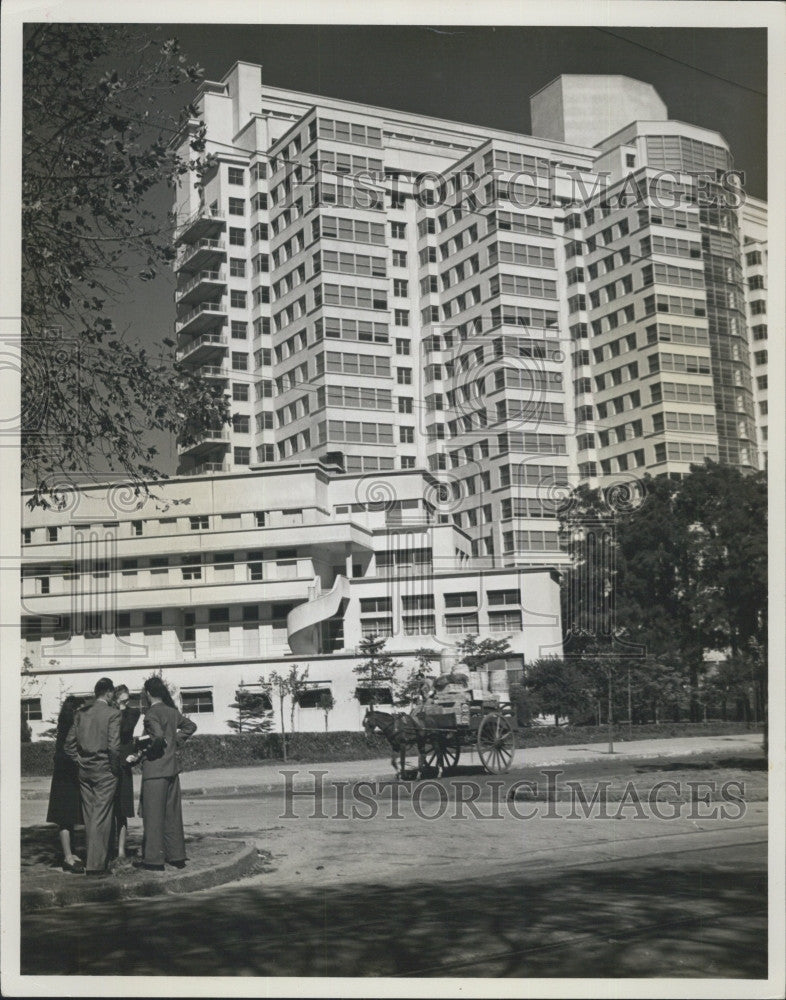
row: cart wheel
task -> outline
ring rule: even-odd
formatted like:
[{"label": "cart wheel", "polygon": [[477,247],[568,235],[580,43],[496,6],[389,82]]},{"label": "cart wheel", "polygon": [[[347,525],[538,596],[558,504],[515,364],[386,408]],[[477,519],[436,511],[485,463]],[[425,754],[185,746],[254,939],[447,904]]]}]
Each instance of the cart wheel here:
[{"label": "cart wheel", "polygon": [[425,757],[426,765],[430,768],[442,770],[456,768],[459,759],[461,747],[456,736],[438,736],[427,740],[425,750]]},{"label": "cart wheel", "polygon": [[490,714],[483,717],[478,728],[477,749],[484,768],[488,773],[495,774],[507,772],[511,766],[515,749],[515,737],[510,721],[504,716],[500,714]]}]

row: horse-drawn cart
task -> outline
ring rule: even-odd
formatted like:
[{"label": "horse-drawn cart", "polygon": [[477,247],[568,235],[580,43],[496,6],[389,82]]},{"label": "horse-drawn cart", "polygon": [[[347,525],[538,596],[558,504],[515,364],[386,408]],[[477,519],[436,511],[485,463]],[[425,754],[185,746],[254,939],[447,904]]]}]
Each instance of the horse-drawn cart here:
[{"label": "horse-drawn cart", "polygon": [[[409,748],[417,747],[419,760],[418,772],[422,772],[424,766],[441,773],[458,765],[462,750],[475,750],[483,767],[490,774],[506,773],[512,765],[515,749],[515,736],[511,704],[487,692],[471,691],[458,685],[445,689],[409,713],[367,712],[363,727],[369,732],[377,730],[387,738],[393,751],[391,761],[400,777],[406,771],[406,755]],[[400,755],[400,765],[395,758]]]},{"label": "horse-drawn cart", "polygon": [[467,711],[462,713],[453,721],[450,713],[446,713],[443,723],[439,715],[429,712],[424,713],[425,737],[425,759],[427,766],[442,769],[457,767],[462,750],[476,750],[481,763],[486,771],[491,774],[505,773],[510,769],[515,749],[515,734],[512,722],[512,712],[510,704],[506,702],[492,704],[471,700],[466,703]]}]

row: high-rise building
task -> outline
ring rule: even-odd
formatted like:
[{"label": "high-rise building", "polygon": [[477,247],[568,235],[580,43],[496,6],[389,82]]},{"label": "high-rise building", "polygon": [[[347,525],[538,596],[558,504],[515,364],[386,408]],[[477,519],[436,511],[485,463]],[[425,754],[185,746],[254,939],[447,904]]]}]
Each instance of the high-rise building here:
[{"label": "high-rise building", "polygon": [[506,633],[518,663],[560,651],[558,568],[568,558],[561,545],[555,506],[572,485],[611,485],[643,474],[681,476],[708,458],[753,471],[766,447],[766,206],[743,198],[724,137],[700,126],[672,121],[653,87],[621,76],[562,76],[531,98],[533,136],[474,126],[262,85],[262,67],[238,62],[220,82],[203,82],[195,101],[200,116],[173,143],[187,156],[190,133],[205,122],[207,162],[199,184],[187,177],[176,196],[176,330],[181,361],[220,383],[231,401],[232,422],[180,447],[179,478],[166,485],[166,512],[118,509],[111,490],[69,518],[55,510],[27,513],[24,532],[25,651],[31,675],[46,693],[28,697],[28,715],[52,713],[63,676],[87,693],[91,674],[112,664],[132,689],[152,666],[180,685],[187,706],[211,715],[214,731],[225,731],[234,690],[299,657],[315,691],[336,691],[338,726],[358,725],[362,706],[353,672],[359,640],[373,631],[390,636],[390,650],[406,660],[428,643],[445,653],[461,635]]},{"label": "high-rise building", "polygon": [[708,457],[748,470],[759,467],[739,219],[740,195],[727,145],[720,134],[670,119],[653,87],[624,77],[562,76],[532,97],[533,137],[263,86],[261,67],[238,63],[220,83],[204,83],[197,99],[213,161],[199,188],[185,183],[176,201],[180,356],[227,386],[233,400],[233,424],[181,450],[182,474],[339,455],[347,473],[422,468],[445,474],[456,494],[455,522],[472,536],[474,556],[511,562],[542,562],[543,496],[579,480],[594,484],[634,473],[681,475]]},{"label": "high-rise building", "polygon": [[741,211],[742,259],[748,317],[753,391],[761,469],[766,468],[768,449],[768,333],[766,293],[768,270],[767,204],[757,199],[748,198]]}]

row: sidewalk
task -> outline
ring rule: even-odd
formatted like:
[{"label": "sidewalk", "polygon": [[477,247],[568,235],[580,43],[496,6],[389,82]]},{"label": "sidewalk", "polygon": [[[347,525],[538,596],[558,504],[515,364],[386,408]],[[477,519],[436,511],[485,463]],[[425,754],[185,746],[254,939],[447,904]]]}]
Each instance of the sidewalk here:
[{"label": "sidewalk", "polygon": [[[184,796],[202,795],[220,797],[245,796],[280,791],[285,785],[281,771],[297,772],[292,777],[293,788],[312,788],[314,780],[311,771],[325,771],[325,782],[337,781],[388,780],[394,777],[389,757],[369,760],[315,763],[277,761],[255,766],[211,769],[183,772],[181,776],[181,786]],[[614,759],[656,759],[703,753],[716,753],[724,755],[761,751],[762,733],[743,733],[733,735],[626,741],[614,740]],[[513,769],[539,768],[610,759],[607,742],[519,749],[515,752]],[[21,798],[34,800],[48,798],[51,777],[22,777],[21,782]],[[460,765],[479,764],[477,754],[462,750]]]}]

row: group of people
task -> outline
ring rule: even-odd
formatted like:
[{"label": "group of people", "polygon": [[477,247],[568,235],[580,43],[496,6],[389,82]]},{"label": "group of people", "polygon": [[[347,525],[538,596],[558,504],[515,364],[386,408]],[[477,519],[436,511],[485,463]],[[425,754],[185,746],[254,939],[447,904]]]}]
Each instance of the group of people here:
[{"label": "group of people", "polygon": [[[60,843],[63,850],[63,870],[72,874],[105,875],[111,859],[127,857],[128,818],[134,817],[133,766],[143,765],[139,809],[144,825],[140,868],[163,872],[166,863],[178,868],[186,867],[186,855],[182,816],[177,747],[178,733],[184,740],[196,731],[196,724],[179,712],[163,679],[155,675],[146,680],[140,696],[140,711],[144,718],[142,739],[133,737],[141,713],[131,708],[129,689],[124,685],[115,686],[109,678],[101,678],[94,687],[95,700],[81,708],[79,699],[69,696],[64,700],[58,720],[53,772],[47,820],[58,825]],[[74,852],[74,827],[85,825],[86,864]]]}]

